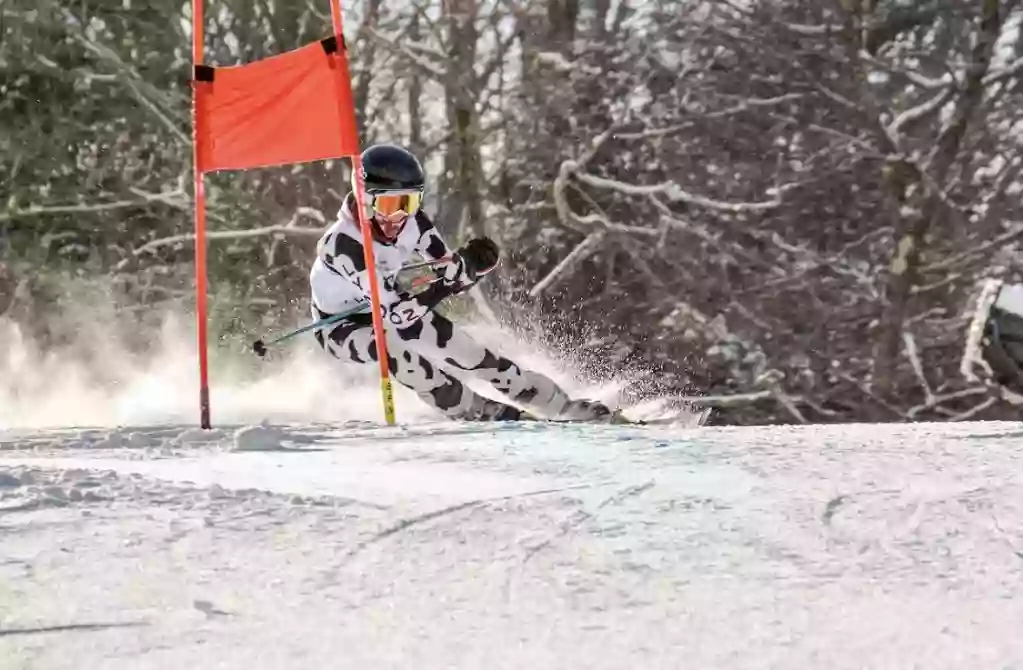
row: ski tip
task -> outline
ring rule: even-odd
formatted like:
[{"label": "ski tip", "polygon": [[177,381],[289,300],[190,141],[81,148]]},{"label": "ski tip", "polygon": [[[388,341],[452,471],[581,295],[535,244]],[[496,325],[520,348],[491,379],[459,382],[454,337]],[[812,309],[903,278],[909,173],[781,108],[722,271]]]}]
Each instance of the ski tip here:
[{"label": "ski tip", "polygon": [[267,351],[265,343],[261,340],[257,340],[252,343],[252,348],[254,353],[261,358],[266,356]]}]

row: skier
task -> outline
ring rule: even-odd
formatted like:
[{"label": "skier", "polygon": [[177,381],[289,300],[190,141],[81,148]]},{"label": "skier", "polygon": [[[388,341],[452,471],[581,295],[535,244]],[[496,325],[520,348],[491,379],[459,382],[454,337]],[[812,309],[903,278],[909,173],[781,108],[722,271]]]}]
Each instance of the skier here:
[{"label": "skier", "polygon": [[[433,310],[444,298],[469,290],[495,268],[499,260],[499,248],[489,237],[474,238],[456,252],[451,250],[421,207],[426,179],[421,164],[411,152],[392,144],[377,144],[366,149],[362,155],[365,214],[371,228],[387,340],[388,366],[395,379],[452,420],[522,420],[535,418],[578,420],[610,420],[615,415],[602,403],[571,399],[554,381],[482,346],[448,319]],[[319,240],[310,278],[313,317],[317,320],[370,304],[370,288],[354,191],[357,185],[353,173],[352,192],[346,196],[337,219]],[[315,334],[320,345],[335,358],[367,365],[379,362],[370,313],[355,313]],[[449,260],[436,270],[438,279],[416,295],[399,289],[395,275],[415,252],[429,261]],[[516,405],[490,400],[470,390],[460,379],[469,375],[490,384],[511,402],[525,407],[525,412]]]}]

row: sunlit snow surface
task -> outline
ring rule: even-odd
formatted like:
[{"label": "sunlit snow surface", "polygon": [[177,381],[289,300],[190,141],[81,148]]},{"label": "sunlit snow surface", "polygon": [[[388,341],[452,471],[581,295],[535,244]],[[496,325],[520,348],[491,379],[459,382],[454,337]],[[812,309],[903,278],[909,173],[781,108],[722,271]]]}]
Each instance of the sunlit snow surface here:
[{"label": "sunlit snow surface", "polygon": [[0,668],[7,669],[435,669],[1023,668],[1023,498],[1019,424],[990,423],[749,429],[425,423],[392,428],[355,423],[203,431],[175,426],[0,433]]}]

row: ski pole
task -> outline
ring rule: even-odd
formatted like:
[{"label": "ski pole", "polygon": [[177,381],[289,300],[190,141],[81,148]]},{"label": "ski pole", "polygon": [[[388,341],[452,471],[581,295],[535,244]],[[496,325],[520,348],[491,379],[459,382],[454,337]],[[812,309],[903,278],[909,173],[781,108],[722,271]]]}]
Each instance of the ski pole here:
[{"label": "ski pole", "polygon": [[427,285],[432,284],[440,280],[438,277],[423,276],[413,279],[409,284],[409,288],[418,288]]},{"label": "ski pole", "polygon": [[265,356],[267,352],[267,346],[277,344],[288,340],[298,335],[306,332],[324,327],[337,322],[353,314],[364,310],[366,306],[360,306],[353,309],[321,319],[305,326],[289,331],[279,336],[268,341],[258,339],[252,343],[252,348],[255,354],[261,358]]},{"label": "ski pole", "polygon": [[428,261],[406,265],[401,268],[398,272],[400,273],[406,271],[427,268],[433,268],[443,266],[452,262],[452,257],[446,256],[433,261]]},{"label": "ski pole", "polygon": [[[366,306],[361,306],[345,312],[329,316],[307,325],[288,332],[268,341],[258,339],[251,344],[255,354],[261,357],[266,355],[268,346],[283,342],[308,331],[318,329],[341,320],[353,314],[364,310]],[[451,262],[450,256],[438,260],[408,265],[399,270],[401,272],[429,267],[437,267]],[[436,277],[425,276],[413,280],[409,288],[417,288],[437,281]]]}]

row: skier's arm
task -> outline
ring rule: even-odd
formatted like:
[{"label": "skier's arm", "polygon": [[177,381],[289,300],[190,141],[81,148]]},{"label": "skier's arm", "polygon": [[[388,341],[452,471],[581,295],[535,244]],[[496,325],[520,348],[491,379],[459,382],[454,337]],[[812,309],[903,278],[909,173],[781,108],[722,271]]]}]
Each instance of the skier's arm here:
[{"label": "skier's arm", "polygon": [[485,275],[495,268],[500,255],[496,245],[487,238],[472,239],[467,245],[453,252],[426,213],[421,210],[415,216],[421,233],[417,245],[417,252],[428,260],[433,261],[449,258],[451,262],[437,269],[437,275],[447,286],[450,293],[458,293],[472,287]]},{"label": "skier's arm", "polygon": [[438,261],[452,258],[454,253],[441,235],[428,215],[423,210],[419,210],[414,217],[419,230],[419,236],[416,246],[416,251],[428,261]]}]

